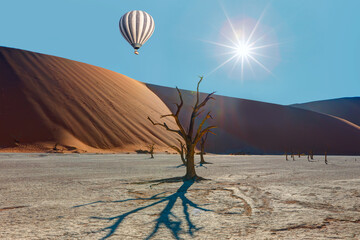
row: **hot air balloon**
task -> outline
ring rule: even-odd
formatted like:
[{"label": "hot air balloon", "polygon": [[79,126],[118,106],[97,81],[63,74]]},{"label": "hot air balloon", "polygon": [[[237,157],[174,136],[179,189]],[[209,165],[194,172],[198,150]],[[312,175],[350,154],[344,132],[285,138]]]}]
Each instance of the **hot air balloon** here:
[{"label": "hot air balloon", "polygon": [[147,13],[143,11],[138,10],[134,10],[126,13],[122,16],[119,22],[119,26],[121,34],[125,39],[134,49],[134,53],[137,55],[139,54],[138,49],[150,38],[154,31],[155,27],[154,21],[152,17]]}]

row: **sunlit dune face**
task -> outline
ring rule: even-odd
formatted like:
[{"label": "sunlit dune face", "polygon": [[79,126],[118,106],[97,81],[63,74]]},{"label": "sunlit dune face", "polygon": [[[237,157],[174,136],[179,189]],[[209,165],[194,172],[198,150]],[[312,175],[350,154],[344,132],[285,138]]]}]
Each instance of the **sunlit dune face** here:
[{"label": "sunlit dune face", "polygon": [[[220,37],[218,42],[208,41],[204,41],[218,47],[217,51],[224,60],[207,75],[209,75],[223,67],[230,66],[229,70],[229,75],[235,75],[243,81],[245,73],[251,73],[252,78],[256,78],[262,75],[273,75],[271,68],[274,67],[278,59],[278,42],[274,41],[274,31],[268,27],[261,24],[264,13],[264,11],[258,19],[244,18],[230,19],[224,11],[227,20],[220,30]],[[248,78],[249,75],[245,76]]]}]

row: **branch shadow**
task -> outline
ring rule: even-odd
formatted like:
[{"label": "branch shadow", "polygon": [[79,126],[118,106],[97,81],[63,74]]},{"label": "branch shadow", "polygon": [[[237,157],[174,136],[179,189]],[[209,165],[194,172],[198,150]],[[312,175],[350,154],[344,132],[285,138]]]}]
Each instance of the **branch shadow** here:
[{"label": "branch shadow", "polygon": [[197,168],[202,167],[206,169],[208,168],[201,163],[199,163],[199,164],[194,167]]},{"label": "branch shadow", "polygon": [[[150,204],[140,207],[134,209],[117,216],[111,217],[89,217],[92,219],[116,221],[111,225],[96,232],[108,231],[107,233],[102,239],[106,239],[110,237],[115,233],[122,223],[128,216],[159,204],[167,202],[163,210],[159,213],[159,217],[155,221],[155,225],[152,231],[145,239],[150,239],[154,237],[162,225],[169,229],[174,239],[181,239],[179,235],[183,231],[181,218],[175,215],[172,211],[178,199],[181,201],[184,214],[187,226],[187,234],[194,237],[194,233],[202,228],[197,227],[191,220],[189,212],[189,206],[202,211],[214,211],[201,207],[188,199],[185,195],[190,187],[194,184],[195,181],[184,181],[180,188],[173,194],[166,196],[160,196],[167,192],[158,193],[148,198],[132,198],[123,200],[111,201],[100,201],[74,206],[73,208],[81,207],[99,203],[121,203],[131,201],[136,201],[140,200],[145,201],[150,200],[148,201],[159,200]],[[166,179],[151,181],[152,182],[171,182],[178,181],[180,178],[174,178],[172,179]],[[173,216],[173,219],[169,218]]]},{"label": "branch shadow", "polygon": [[180,165],[169,167],[167,168],[183,168],[184,167],[185,169],[185,165],[184,164],[180,164]]}]

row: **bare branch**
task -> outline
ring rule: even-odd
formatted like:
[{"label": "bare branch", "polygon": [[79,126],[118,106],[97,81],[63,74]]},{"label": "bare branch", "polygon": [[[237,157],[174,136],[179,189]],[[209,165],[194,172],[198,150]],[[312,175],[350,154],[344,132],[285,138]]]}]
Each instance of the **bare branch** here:
[{"label": "bare branch", "polygon": [[206,136],[201,138],[203,139],[201,139],[203,143],[205,143],[207,139],[209,131],[210,133],[211,131],[210,130],[204,135]]},{"label": "bare branch", "polygon": [[186,158],[185,160],[184,154],[186,154],[186,150],[187,152],[185,145],[181,140],[177,138],[177,139],[180,144],[181,148],[181,152],[179,152],[179,153],[181,157],[181,159],[184,165],[188,164],[187,163]]},{"label": "bare branch", "polygon": [[209,130],[207,133],[212,133],[210,134],[217,135],[215,133]]},{"label": "bare branch", "polygon": [[[179,114],[181,109],[183,105],[183,100],[181,92],[178,88],[177,86],[176,89],[178,93],[180,100],[180,104],[176,104],[177,106],[177,110],[174,116],[174,114],[171,115],[173,116],[181,134],[180,134],[185,140],[186,136],[186,133],[179,119]],[[165,114],[164,116],[166,116]]]},{"label": "bare branch", "polygon": [[172,114],[167,114],[165,115],[161,115],[160,119],[161,118],[170,117],[170,116],[174,117],[174,115]]},{"label": "bare branch", "polygon": [[199,135],[194,139],[193,143],[196,144],[198,143],[200,139],[204,136],[205,133],[210,132],[211,132],[210,130],[218,127],[214,126],[210,126],[201,131]]},{"label": "bare branch", "polygon": [[206,98],[204,99],[202,103],[201,103],[197,106],[197,110],[198,110],[205,106],[207,102],[211,99],[215,100],[216,99],[211,96],[214,94],[215,94],[215,92],[211,92],[213,93],[208,94]]},{"label": "bare branch", "polygon": [[186,161],[184,156],[184,152],[185,144],[183,143],[182,142],[178,137],[177,140],[180,144],[180,148],[176,146],[172,145],[166,143],[169,147],[173,149],[179,153],[182,161],[185,166],[186,166]]},{"label": "bare branch", "polygon": [[199,110],[206,105],[206,103],[211,99],[215,99],[211,96],[216,92],[213,92],[207,95],[207,96],[199,105],[200,94],[199,90],[199,86],[201,82],[204,79],[201,76],[197,86],[197,96],[195,105],[194,105],[190,120],[189,128],[187,136],[188,135],[192,140],[194,126],[195,124],[195,120],[201,113],[202,112],[198,113]]},{"label": "bare branch", "polygon": [[194,106],[194,108],[197,108],[199,101],[199,97],[200,99],[199,94],[200,96],[199,90],[199,86],[203,79],[203,76],[198,77],[200,78],[200,79],[197,85],[197,98],[196,102]]},{"label": "bare branch", "polygon": [[200,79],[197,85],[196,102],[193,108],[193,110],[190,118],[190,122],[188,132],[187,136],[188,135],[192,140],[194,126],[196,117],[198,116],[197,113],[199,109],[198,107],[199,101],[200,96],[199,87],[200,84],[203,79],[202,75],[201,77],[200,75]]},{"label": "bare branch", "polygon": [[197,117],[205,111],[206,110],[202,110],[196,114],[196,118]]},{"label": "bare branch", "polygon": [[178,130],[170,129],[164,121],[164,123],[160,123],[154,122],[148,115],[148,120],[154,125],[156,125],[164,127],[166,130],[177,133],[181,136],[182,136],[181,132]]},{"label": "bare branch", "polygon": [[205,123],[207,119],[211,118],[212,120],[212,116],[210,114],[210,110],[201,122],[197,130],[194,140],[198,137],[201,132],[202,128]]},{"label": "bare branch", "polygon": [[178,116],[179,116],[180,111],[183,105],[183,100],[182,95],[179,89],[178,88],[177,86],[176,89],[178,93],[180,100],[180,104],[176,104],[177,106],[177,110],[175,115]]},{"label": "bare branch", "polygon": [[180,154],[181,154],[181,150],[177,147],[172,145],[167,145],[176,151]]}]

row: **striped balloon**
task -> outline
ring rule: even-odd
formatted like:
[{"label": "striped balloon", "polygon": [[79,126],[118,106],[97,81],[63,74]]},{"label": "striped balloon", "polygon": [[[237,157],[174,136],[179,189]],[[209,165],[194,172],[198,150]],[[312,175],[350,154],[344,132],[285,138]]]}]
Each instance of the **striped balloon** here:
[{"label": "striped balloon", "polygon": [[152,17],[148,13],[138,10],[128,12],[121,17],[119,24],[120,31],[122,35],[130,44],[134,49],[136,54],[138,55],[138,49],[150,38],[154,31],[155,27],[154,21]]}]

